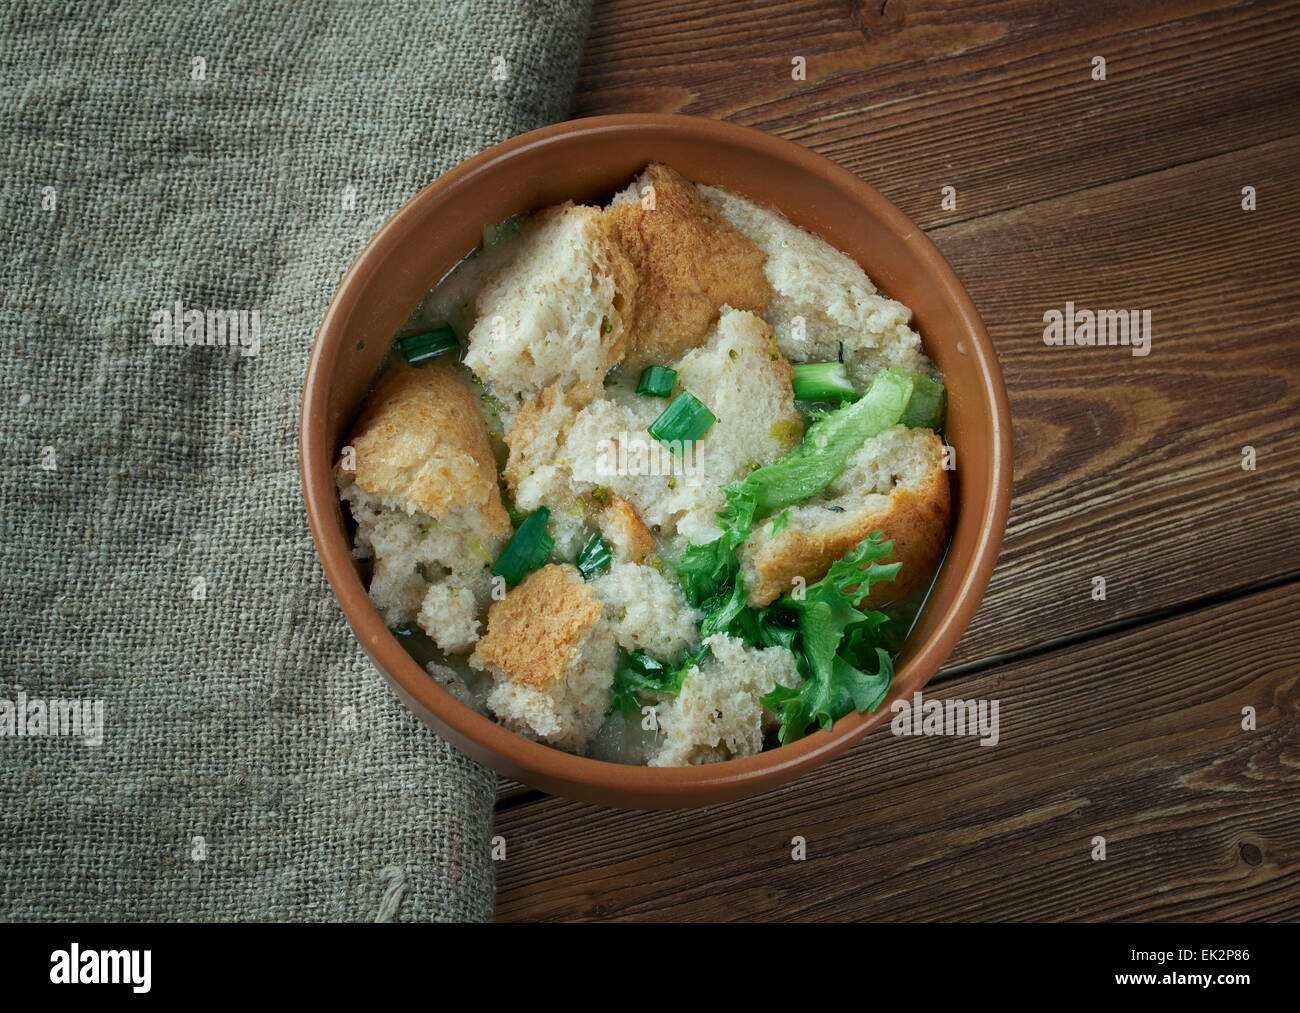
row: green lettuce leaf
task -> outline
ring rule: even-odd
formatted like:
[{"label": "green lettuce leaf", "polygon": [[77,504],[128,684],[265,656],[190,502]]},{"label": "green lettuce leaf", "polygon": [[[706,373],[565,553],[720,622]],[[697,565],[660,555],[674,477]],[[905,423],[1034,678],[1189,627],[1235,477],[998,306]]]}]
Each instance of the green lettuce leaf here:
[{"label": "green lettuce leaf", "polygon": [[785,456],[752,472],[743,479],[724,487],[728,494],[752,498],[755,504],[754,515],[761,517],[816,494],[844,471],[848,457],[863,446],[865,441],[899,422],[912,394],[914,379],[905,371],[886,367],[878,372],[862,398],[827,414],[809,427],[801,444]]},{"label": "green lettuce leaf", "polygon": [[[814,722],[827,729],[851,710],[872,712],[887,695],[893,674],[892,658],[876,631],[889,619],[883,612],[859,608],[872,583],[896,579],[901,563],[881,564],[893,552],[893,542],[883,540],[883,532],[875,531],[833,564],[824,578],[807,587],[803,594],[789,593],[757,613],[758,637],[785,637],[798,659],[803,682],[796,690],[778,686],[761,700],[780,720],[779,739],[784,744],[799,739]],[[792,618],[795,636],[789,636]]]}]

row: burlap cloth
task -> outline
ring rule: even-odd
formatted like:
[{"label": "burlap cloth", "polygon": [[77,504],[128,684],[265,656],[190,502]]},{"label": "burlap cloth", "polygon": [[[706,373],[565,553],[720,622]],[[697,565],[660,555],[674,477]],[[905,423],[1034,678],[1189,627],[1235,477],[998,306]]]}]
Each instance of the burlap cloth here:
[{"label": "burlap cloth", "polygon": [[[3,438],[0,697],[99,699],[105,708],[102,746],[65,736],[0,737],[0,917],[15,920],[488,919],[493,911],[492,824],[495,776],[443,743],[404,710],[363,657],[324,580],[305,522],[297,466],[297,413],[308,348],[335,285],[368,238],[421,186],[468,155],[515,133],[566,117],[586,26],[588,0],[559,3],[160,3],[6,4],[0,48],[4,158],[0,423]],[[181,300],[185,307],[260,311],[261,351],[154,346],[152,314]]]}]

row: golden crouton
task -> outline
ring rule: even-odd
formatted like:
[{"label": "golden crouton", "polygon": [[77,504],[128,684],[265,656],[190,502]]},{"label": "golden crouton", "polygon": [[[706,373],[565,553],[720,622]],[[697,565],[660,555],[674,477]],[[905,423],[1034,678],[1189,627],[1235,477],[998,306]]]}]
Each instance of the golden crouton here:
[{"label": "golden crouton", "polygon": [[667,363],[701,343],[723,304],[757,313],[765,310],[772,292],[763,267],[763,255],[753,241],[727,222],[717,208],[702,199],[695,186],[675,171],[660,164],[650,164],[637,183],[654,187],[654,208],[649,210],[640,199],[617,203],[605,212],[607,227],[635,269],[639,282],[624,369],[634,378],[645,365]]},{"label": "golden crouton", "polygon": [[503,725],[524,735],[571,752],[581,752],[603,722],[610,703],[617,646],[608,624],[603,620],[604,606],[573,566],[550,564],[533,573],[489,608],[488,629],[469,660],[471,667],[488,670],[494,682],[486,701],[488,709]]},{"label": "golden crouton", "polygon": [[796,576],[810,584],[824,577],[833,563],[877,529],[895,544],[890,560],[903,563],[896,581],[874,583],[863,607],[874,607],[903,597],[931,578],[946,548],[951,510],[948,474],[941,466],[942,440],[930,430],[898,428],[901,432],[881,434],[882,449],[899,455],[885,466],[901,479],[886,493],[858,488],[821,504],[794,508],[785,529],[771,537],[771,523],[766,520],[755,526],[755,537],[741,549],[741,561],[751,606],[763,606],[792,589]]},{"label": "golden crouton", "polygon": [[616,557],[626,562],[641,563],[655,550],[654,536],[632,506],[625,499],[612,494],[609,501],[597,519],[597,523],[603,536],[609,541]]},{"label": "golden crouton", "polygon": [[[347,442],[353,449],[355,482],[385,506],[409,513],[422,512],[437,520],[458,508],[476,508],[489,531],[508,531],[511,523],[500,499],[494,458],[476,396],[451,363],[441,360],[419,368],[402,362],[389,369],[367,399],[366,405]],[[339,466],[346,464],[346,453]]]},{"label": "golden crouton", "polygon": [[562,678],[573,663],[590,631],[601,619],[604,607],[575,568],[566,564],[548,564],[528,576],[489,609],[487,631],[477,645],[473,662],[480,667],[490,666],[514,681],[546,689]]}]

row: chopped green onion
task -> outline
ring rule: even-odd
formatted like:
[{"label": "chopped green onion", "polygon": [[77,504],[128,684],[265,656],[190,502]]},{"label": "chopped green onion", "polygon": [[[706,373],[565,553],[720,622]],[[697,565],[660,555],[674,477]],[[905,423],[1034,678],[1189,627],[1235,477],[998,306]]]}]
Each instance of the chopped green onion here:
[{"label": "chopped green onion", "polygon": [[528,570],[536,570],[546,563],[554,546],[554,539],[546,534],[542,534],[539,538],[532,557],[529,563]]},{"label": "chopped green onion", "polygon": [[666,397],[670,396],[677,377],[677,371],[666,367],[654,365],[647,367],[641,372],[636,389],[636,393],[658,397]]},{"label": "chopped green onion", "polygon": [[576,565],[584,578],[589,579],[606,568],[611,563],[611,556],[610,549],[599,534],[593,533],[577,555]]},{"label": "chopped green onion", "polygon": [[838,399],[848,401],[858,400],[858,394],[849,379],[843,363],[839,362],[794,363],[793,391],[796,400],[809,400]]},{"label": "chopped green onion", "polygon": [[430,331],[399,339],[400,350],[408,363],[415,365],[428,361],[447,352],[460,347],[458,339],[450,326],[444,324]]},{"label": "chopped green onion", "polygon": [[553,547],[553,540],[545,532],[550,512],[548,507],[542,505],[525,518],[502,550],[491,570],[492,575],[501,577],[511,586],[517,585],[528,571],[542,566]]},{"label": "chopped green onion", "polygon": [[522,214],[514,214],[497,224],[485,224],[482,228],[482,245],[484,249],[491,247],[509,238],[518,230],[524,219]]},{"label": "chopped green onion", "polygon": [[688,390],[682,390],[648,429],[649,435],[672,450],[674,446],[698,440],[717,420],[710,409]]},{"label": "chopped green onion", "polygon": [[907,371],[913,382],[913,391],[900,421],[908,427],[937,429],[941,428],[944,422],[946,407],[946,393],[942,380],[921,371]]}]

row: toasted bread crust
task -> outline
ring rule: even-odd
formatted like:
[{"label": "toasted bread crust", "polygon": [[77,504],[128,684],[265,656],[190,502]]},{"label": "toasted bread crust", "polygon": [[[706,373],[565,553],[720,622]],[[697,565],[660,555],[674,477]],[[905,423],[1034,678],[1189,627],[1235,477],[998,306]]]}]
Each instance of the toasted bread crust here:
[{"label": "toasted bread crust", "polygon": [[881,506],[843,515],[843,520],[811,530],[787,528],[760,549],[755,559],[759,580],[750,590],[749,603],[755,607],[766,605],[791,589],[797,576],[811,583],[824,577],[833,563],[876,530],[882,530],[885,538],[894,540],[894,550],[889,560],[903,563],[897,580],[875,583],[862,607],[873,607],[903,597],[929,579],[945,551],[951,514],[948,474],[937,464],[919,484],[895,487]]},{"label": "toasted bread crust", "polygon": [[553,385],[543,389],[538,397],[524,402],[504,437],[510,453],[502,473],[512,491],[516,490],[520,481],[540,466],[550,463],[582,404],[571,393]]},{"label": "toasted bread crust", "polygon": [[598,520],[601,531],[611,543],[619,557],[628,562],[641,563],[655,550],[654,536],[632,506],[625,499],[613,494]]},{"label": "toasted bread crust", "polygon": [[651,163],[645,171],[656,196],[654,210],[647,210],[638,199],[616,205],[605,213],[606,227],[635,269],[638,281],[624,368],[631,376],[647,365],[667,363],[700,344],[723,304],[759,313],[766,308],[772,291],[763,269],[763,255],[754,242],[725,220],[718,210],[700,197],[694,185],[666,166]]},{"label": "toasted bread crust", "polygon": [[530,574],[501,600],[494,602],[489,610],[487,632],[478,643],[474,660],[480,665],[491,665],[513,680],[543,689],[561,679],[574,659],[589,631],[602,618],[603,606],[575,568],[566,564],[549,564]]},{"label": "toasted bread crust", "polygon": [[419,511],[438,519],[458,507],[479,508],[489,531],[508,532],[511,523],[500,499],[495,462],[476,396],[450,363],[437,361],[418,368],[402,362],[389,369],[367,399],[365,408],[347,441],[355,450],[355,479],[360,486],[390,507],[411,513]]}]

